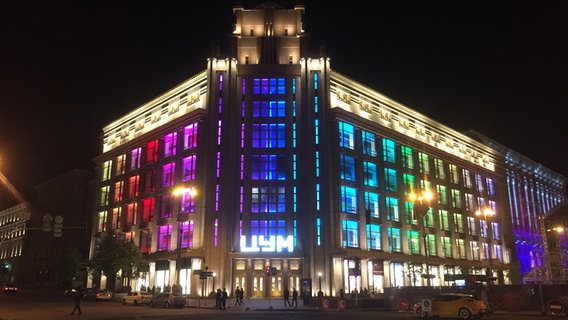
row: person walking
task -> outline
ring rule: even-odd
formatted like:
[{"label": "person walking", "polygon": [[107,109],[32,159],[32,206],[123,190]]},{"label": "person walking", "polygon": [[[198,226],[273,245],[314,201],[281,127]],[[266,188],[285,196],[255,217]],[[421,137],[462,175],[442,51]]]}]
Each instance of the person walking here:
[{"label": "person walking", "polygon": [[215,297],[216,299],[216,303],[215,308],[218,309],[222,309],[221,305],[222,295],[221,289],[217,289]]},{"label": "person walking", "polygon": [[239,297],[239,301],[241,305],[244,305],[244,291],[243,287],[240,288]]},{"label": "person walking", "polygon": [[226,288],[223,288],[221,300],[222,310],[226,310],[226,302],[228,295],[227,290],[226,292]]},{"label": "person walking", "polygon": [[292,306],[293,306],[297,307],[298,305],[298,300],[297,302],[298,297],[298,293],[296,289],[297,288],[293,288],[292,299]]},{"label": "person walking", "polygon": [[290,291],[289,291],[288,287],[285,287],[284,292],[284,307],[291,306],[290,300],[289,299],[290,295]]},{"label": "person walking", "polygon": [[239,306],[241,305],[240,298],[240,290],[238,286],[237,286],[235,290],[235,306]]},{"label": "person walking", "polygon": [[81,303],[83,298],[83,294],[84,294],[82,289],[80,285],[76,290],[74,294],[74,308],[70,315],[74,315],[75,311],[77,311],[80,316],[82,314],[81,307]]}]

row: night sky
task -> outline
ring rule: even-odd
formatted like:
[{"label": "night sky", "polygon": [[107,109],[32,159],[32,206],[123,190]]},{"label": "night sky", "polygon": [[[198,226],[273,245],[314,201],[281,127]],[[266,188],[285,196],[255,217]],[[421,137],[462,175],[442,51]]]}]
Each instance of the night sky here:
[{"label": "night sky", "polygon": [[[330,1],[273,1],[287,8],[298,2],[305,5],[305,29],[311,36],[311,48],[315,54],[324,46],[334,70],[458,131],[474,129],[559,173],[568,176],[568,124],[565,107],[568,103],[568,1],[349,1],[334,7]],[[206,61],[217,45],[225,54],[227,40],[232,30],[234,5],[242,3],[248,10],[263,1],[165,1],[75,1],[24,1],[5,2],[0,9],[1,43],[0,60],[0,171],[25,195],[32,194],[34,187],[72,169],[94,169],[92,159],[101,152],[99,137],[102,127],[206,68]]]}]

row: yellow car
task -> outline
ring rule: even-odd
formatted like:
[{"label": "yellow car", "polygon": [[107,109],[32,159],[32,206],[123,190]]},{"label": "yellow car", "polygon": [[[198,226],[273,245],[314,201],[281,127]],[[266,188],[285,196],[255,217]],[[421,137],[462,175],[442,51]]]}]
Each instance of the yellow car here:
[{"label": "yellow car", "polygon": [[460,293],[445,293],[437,296],[432,299],[424,299],[415,305],[415,311],[417,316],[421,318],[434,317],[455,317],[463,319],[479,318],[488,313],[488,308],[487,303],[471,295]]}]

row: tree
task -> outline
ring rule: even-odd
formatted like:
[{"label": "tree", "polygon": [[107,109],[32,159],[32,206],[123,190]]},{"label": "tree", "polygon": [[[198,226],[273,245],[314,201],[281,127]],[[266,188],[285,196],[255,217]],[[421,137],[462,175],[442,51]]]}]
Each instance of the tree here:
[{"label": "tree", "polygon": [[107,283],[109,288],[115,288],[116,276],[120,271],[122,276],[129,279],[138,278],[142,272],[148,272],[148,264],[143,258],[138,247],[130,240],[122,238],[113,233],[108,233],[101,241],[97,247],[94,255],[88,264],[89,273],[95,278],[99,278],[102,273],[107,277]]}]

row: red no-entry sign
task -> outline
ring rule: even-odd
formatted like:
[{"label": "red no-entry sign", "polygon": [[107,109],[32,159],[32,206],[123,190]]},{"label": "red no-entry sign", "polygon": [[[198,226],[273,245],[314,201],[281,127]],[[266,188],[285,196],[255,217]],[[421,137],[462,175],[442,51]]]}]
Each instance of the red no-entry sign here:
[{"label": "red no-entry sign", "polygon": [[564,311],[564,306],[560,300],[556,299],[550,299],[547,304],[548,311],[553,314],[555,315],[560,314]]}]

